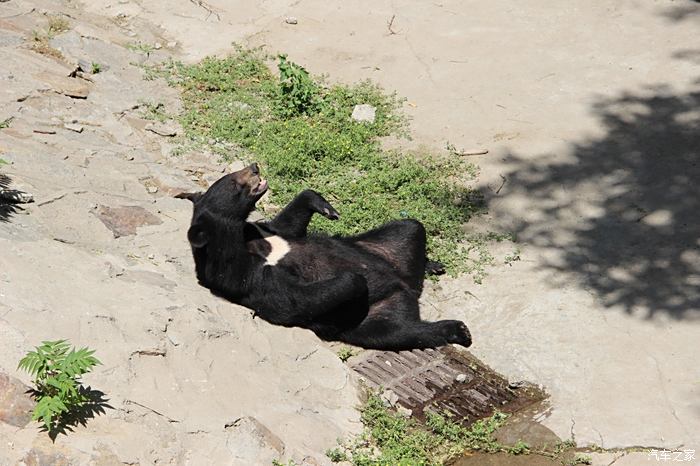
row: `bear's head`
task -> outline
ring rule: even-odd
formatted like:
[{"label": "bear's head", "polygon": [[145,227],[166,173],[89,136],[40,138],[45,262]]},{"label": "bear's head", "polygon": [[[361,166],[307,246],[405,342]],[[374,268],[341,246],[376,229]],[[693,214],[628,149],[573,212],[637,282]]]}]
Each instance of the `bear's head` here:
[{"label": "bear's head", "polygon": [[198,192],[180,193],[174,197],[191,200],[194,209],[191,226],[188,232],[188,238],[193,248],[205,247],[209,236],[207,231],[212,224],[218,225],[244,222],[255,207],[256,203],[268,189],[267,181],[261,178],[257,164],[253,163],[244,169],[225,175],[210,186],[206,192]]}]

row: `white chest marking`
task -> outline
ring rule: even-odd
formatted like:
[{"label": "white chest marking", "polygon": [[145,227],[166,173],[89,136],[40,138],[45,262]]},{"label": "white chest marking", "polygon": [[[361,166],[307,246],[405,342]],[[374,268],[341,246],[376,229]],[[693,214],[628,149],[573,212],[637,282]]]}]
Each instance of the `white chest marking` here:
[{"label": "white chest marking", "polygon": [[270,233],[263,230],[257,225],[253,224],[269,245],[271,249],[269,254],[267,255],[265,265],[274,266],[290,252],[291,248],[288,242],[280,236],[270,234]]}]

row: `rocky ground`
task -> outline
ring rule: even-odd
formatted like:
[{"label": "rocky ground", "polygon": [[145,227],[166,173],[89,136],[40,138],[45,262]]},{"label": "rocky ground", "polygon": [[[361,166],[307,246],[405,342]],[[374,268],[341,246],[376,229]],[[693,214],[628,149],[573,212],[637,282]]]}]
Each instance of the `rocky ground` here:
[{"label": "rocky ground", "polygon": [[[0,157],[10,163],[1,169],[6,189],[32,194],[34,203],[2,206],[0,228],[0,404],[0,464],[200,464],[205,457],[212,464],[265,464],[282,457],[310,464],[324,463],[324,450],[336,444],[336,438],[359,430],[356,389],[346,366],[308,331],[276,328],[252,317],[249,311],[216,299],[196,284],[185,234],[191,211],[190,202],[171,197],[179,191],[199,189],[231,167],[203,154],[170,157],[171,135],[180,131],[172,121],[161,124],[142,118],[142,103],[157,100],[177,109],[176,93],[159,82],[142,80],[142,71],[132,64],[146,59],[146,54],[123,47],[134,40],[108,18],[87,14],[69,4],[12,1],[0,4],[1,121],[12,118],[9,128],[1,130]],[[27,398],[17,380],[30,381],[15,369],[23,354],[44,339],[69,338],[74,344],[94,348],[103,365],[84,378],[93,389],[104,392],[105,410],[67,436],[59,436],[54,446],[23,413]],[[47,47],[60,52],[62,59],[32,50],[32,31],[46,30],[50,13],[68,18],[69,28],[48,41]],[[80,60],[101,65],[100,73],[70,77]],[[147,29],[138,31],[140,41],[154,42]],[[164,58],[172,52],[162,49],[157,57]]]},{"label": "rocky ground", "polygon": [[[423,313],[432,318],[466,318],[476,339],[472,352],[508,377],[539,383],[551,394],[550,405],[537,419],[559,437],[606,448],[645,447],[700,450],[699,294],[698,189],[700,51],[695,44],[700,30],[700,5],[692,1],[625,2],[593,1],[578,6],[531,0],[516,3],[449,1],[425,4],[402,1],[335,3],[318,0],[261,2],[185,1],[168,2],[11,0],[0,3],[0,122],[12,118],[0,132],[0,186],[8,195],[32,194],[34,203],[0,207],[0,464],[202,464],[270,464],[274,457],[325,465],[323,451],[341,437],[360,431],[357,386],[352,373],[327,346],[307,331],[269,326],[243,309],[212,297],[195,283],[185,232],[190,213],[189,202],[171,198],[174,193],[203,186],[231,168],[208,154],[171,155],[177,124],[146,119],[148,104],[163,103],[170,112],[178,109],[177,93],[159,81],[146,81],[138,64],[173,57],[189,60],[228,50],[232,40],[284,52],[313,71],[349,81],[369,77],[407,97],[416,144],[490,150],[474,159],[483,169],[478,185],[485,195],[490,214],[469,224],[470,231],[513,231],[519,242],[495,247],[498,262],[482,286],[466,278],[442,280],[426,292]],[[95,349],[104,364],[85,378],[92,388],[104,393],[104,411],[53,444],[24,414],[26,375],[15,370],[19,358],[41,340],[63,337]],[[647,464],[647,453],[600,454],[598,464]],[[67,20],[67,30],[49,31],[52,15]]]}]

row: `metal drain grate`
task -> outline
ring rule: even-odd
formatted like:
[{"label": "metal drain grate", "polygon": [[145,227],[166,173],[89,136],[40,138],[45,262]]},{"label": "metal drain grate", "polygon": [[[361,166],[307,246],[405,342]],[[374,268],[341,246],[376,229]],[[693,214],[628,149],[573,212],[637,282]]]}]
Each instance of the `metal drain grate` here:
[{"label": "metal drain grate", "polygon": [[431,349],[395,352],[381,351],[369,351],[360,356],[352,365],[353,369],[360,374],[370,388],[390,390],[398,397],[397,403],[412,411],[412,415],[420,420],[424,420],[424,411],[428,409],[437,412],[449,411],[468,425],[479,419],[490,416],[496,409],[503,412],[512,413],[543,399],[545,395],[537,388],[527,385],[516,388],[510,387],[508,381],[487,367],[468,353],[458,351],[450,347],[445,347],[438,350]]}]

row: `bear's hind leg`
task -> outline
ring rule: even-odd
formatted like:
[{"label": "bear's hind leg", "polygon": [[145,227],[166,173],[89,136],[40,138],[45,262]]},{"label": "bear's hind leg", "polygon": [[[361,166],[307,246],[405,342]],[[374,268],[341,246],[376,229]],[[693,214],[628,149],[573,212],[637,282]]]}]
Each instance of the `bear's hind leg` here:
[{"label": "bear's hind leg", "polygon": [[370,316],[357,327],[341,334],[338,339],[347,343],[369,349],[390,350],[394,351],[440,347],[452,343],[467,347],[471,346],[471,338],[468,328],[463,322],[455,320],[445,320],[436,322],[414,321],[403,321],[382,316]]},{"label": "bear's hind leg", "polygon": [[424,227],[419,221],[408,219],[390,222],[378,228],[351,238],[353,243],[376,255],[381,257],[392,265],[397,271],[399,275],[411,288],[421,291],[426,270],[426,232]]}]

